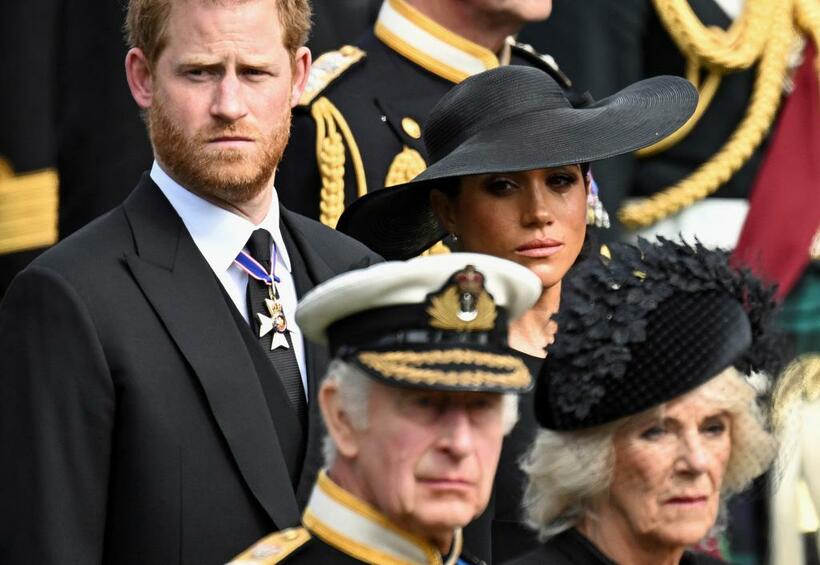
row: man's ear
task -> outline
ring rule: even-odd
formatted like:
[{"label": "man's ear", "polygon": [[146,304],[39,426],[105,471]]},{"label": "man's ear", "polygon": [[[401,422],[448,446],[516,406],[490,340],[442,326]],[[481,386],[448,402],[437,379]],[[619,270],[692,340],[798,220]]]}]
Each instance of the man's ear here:
[{"label": "man's ear", "polygon": [[442,227],[449,233],[456,233],[455,208],[453,200],[443,192],[439,190],[433,189],[430,193],[430,201],[432,210],[438,219]]},{"label": "man's ear", "polygon": [[303,46],[298,49],[294,57],[294,61],[292,65],[292,71],[293,75],[292,80],[291,105],[293,108],[297,105],[302,94],[307,84],[312,61],[312,56],[309,48]]},{"label": "man's ear", "polygon": [[126,55],[125,64],[125,68],[128,85],[131,92],[132,96],[140,108],[145,109],[150,108],[153,101],[153,79],[152,70],[150,64],[142,50],[138,48],[131,48]]},{"label": "man's ear", "polygon": [[348,415],[343,409],[338,384],[332,379],[325,379],[319,391],[319,404],[328,433],[332,438],[339,454],[347,458],[354,458],[359,453],[359,436]]}]

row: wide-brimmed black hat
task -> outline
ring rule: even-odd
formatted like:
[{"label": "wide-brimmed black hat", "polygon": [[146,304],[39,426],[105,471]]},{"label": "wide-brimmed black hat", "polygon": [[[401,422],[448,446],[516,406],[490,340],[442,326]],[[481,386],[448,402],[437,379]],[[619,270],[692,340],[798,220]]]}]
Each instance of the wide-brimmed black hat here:
[{"label": "wide-brimmed black hat", "polygon": [[533,379],[522,359],[508,348],[508,323],[530,309],[541,295],[542,283],[530,270],[510,261],[487,255],[467,253],[419,257],[405,262],[388,262],[340,275],[316,287],[299,302],[295,318],[304,335],[315,342],[327,344],[331,355],[354,365],[373,378],[395,386],[452,391],[523,392],[530,389]]},{"label": "wide-brimmed black hat", "polygon": [[746,271],[731,268],[727,252],[660,239],[658,245],[639,239],[639,245],[612,244],[609,257],[596,257],[583,262],[564,281],[555,342],[551,345],[535,386],[535,414],[542,427],[555,430],[573,430],[601,425],[658,406],[696,388],[732,366],[747,374],[754,370],[774,376],[780,367],[783,348],[774,325],[774,290]]},{"label": "wide-brimmed black hat", "polygon": [[429,167],[410,182],[370,193],[349,206],[339,220],[337,229],[363,242],[388,259],[404,259],[417,255],[445,235],[430,207],[429,191],[457,177],[484,173],[521,171],[594,161],[629,152],[655,143],[678,129],[693,113],[697,103],[697,91],[687,80],[678,77],[660,76],[640,81],[611,96],[581,108],[573,107],[558,84],[547,74],[535,68],[511,65],[479,73],[456,85],[434,107],[423,129],[423,138],[430,162]]}]

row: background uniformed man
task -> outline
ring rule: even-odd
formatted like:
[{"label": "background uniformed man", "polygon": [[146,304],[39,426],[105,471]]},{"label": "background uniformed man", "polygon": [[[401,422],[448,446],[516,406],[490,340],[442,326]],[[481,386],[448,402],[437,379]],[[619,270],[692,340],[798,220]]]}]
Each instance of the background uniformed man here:
[{"label": "background uniformed man", "polygon": [[[353,46],[346,46],[321,56],[314,64],[308,87],[295,110],[291,142],[279,170],[279,177],[287,188],[280,196],[288,207],[334,227],[346,204],[370,191],[408,181],[426,167],[426,156],[421,139],[421,127],[434,104],[455,84],[476,73],[505,64],[524,64],[542,68],[569,90],[571,83],[550,57],[537,55],[530,47],[515,43],[511,38],[525,23],[548,18],[552,4],[550,0],[519,0],[512,2],[493,0],[385,0],[374,27]],[[575,95],[579,103],[586,99]]]}]

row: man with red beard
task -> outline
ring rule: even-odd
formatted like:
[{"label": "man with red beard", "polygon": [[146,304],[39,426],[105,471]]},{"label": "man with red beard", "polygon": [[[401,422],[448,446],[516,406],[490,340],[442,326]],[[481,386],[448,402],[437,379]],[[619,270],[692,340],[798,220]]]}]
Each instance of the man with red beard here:
[{"label": "man with red beard", "polygon": [[304,338],[293,318],[297,298],[317,284],[341,272],[367,265],[380,258],[346,237],[279,206],[274,174],[288,137],[291,107],[303,90],[312,58],[304,45],[311,15],[307,0],[130,0],[126,24],[131,47],[125,62],[128,85],[147,122],[156,159],[125,203],[45,253],[15,279],[0,308],[0,457],[6,463],[0,470],[0,562],[7,565],[22,563],[223,563],[266,532],[297,524],[321,463],[321,422],[313,398],[327,362],[326,350]]}]

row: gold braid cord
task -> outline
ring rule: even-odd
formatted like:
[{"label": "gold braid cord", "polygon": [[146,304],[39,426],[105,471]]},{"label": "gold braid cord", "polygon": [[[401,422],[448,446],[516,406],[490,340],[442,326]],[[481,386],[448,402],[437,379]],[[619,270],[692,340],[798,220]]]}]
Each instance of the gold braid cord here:
[{"label": "gold braid cord", "polygon": [[[627,228],[636,229],[647,227],[675,213],[712,194],[735,174],[751,156],[770,128],[779,106],[793,48],[799,38],[795,25],[815,25],[818,8],[818,0],[747,0],[744,13],[728,31],[710,29],[703,26],[685,0],[652,0],[670,35],[688,59],[690,79],[699,77],[699,70],[704,67],[710,73],[702,85],[693,80],[709,104],[720,75],[758,64],[756,80],[747,112],[737,129],[722,148],[709,160],[678,183],[642,201],[624,206],[619,212],[619,219]],[[684,137],[704,111],[706,104],[699,104],[693,119],[682,128],[683,132],[673,136],[672,141],[643,151],[643,155],[653,154],[669,147]],[[815,36],[820,28],[813,27],[806,31]]]},{"label": "gold braid cord", "polygon": [[[418,151],[405,146],[402,151],[395,156],[388,170],[387,176],[385,180],[385,188],[409,182],[419,174],[426,169],[427,165],[422,156]],[[449,253],[450,251],[440,240],[421,255],[432,255],[445,253]]]},{"label": "gold braid cord", "polygon": [[357,197],[366,194],[367,188],[362,159],[357,145],[348,124],[337,108],[324,96],[314,102],[311,108],[311,114],[316,124],[316,157],[322,183],[320,194],[320,219],[322,223],[331,227],[335,227],[344,209],[345,187],[344,179],[346,158],[345,153],[345,144],[347,145],[353,164],[358,188]]},{"label": "gold braid cord", "polygon": [[[510,355],[503,355],[464,349],[450,350],[374,352],[363,352],[358,354],[358,360],[364,365],[389,378],[416,384],[462,387],[497,387],[515,389],[525,389],[530,385],[531,375],[521,359]],[[460,365],[475,365],[487,370],[445,370],[430,368],[430,366],[451,364]]]},{"label": "gold braid cord", "polygon": [[793,0],[746,0],[743,12],[728,30],[704,26],[692,9],[687,0],[653,0],[659,18],[682,53],[720,71],[739,70],[751,67],[760,57],[765,47],[775,20],[775,14],[790,4]]},{"label": "gold braid cord", "polygon": [[426,163],[419,152],[406,146],[395,156],[389,168],[385,182],[385,187],[389,187],[409,182],[419,174],[426,169]]},{"label": "gold braid cord", "polygon": [[[798,28],[805,32],[813,40],[816,47],[820,50],[820,0],[794,0],[795,6],[795,15]],[[820,54],[815,57],[816,69],[819,76],[820,74]]]}]

